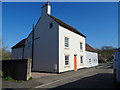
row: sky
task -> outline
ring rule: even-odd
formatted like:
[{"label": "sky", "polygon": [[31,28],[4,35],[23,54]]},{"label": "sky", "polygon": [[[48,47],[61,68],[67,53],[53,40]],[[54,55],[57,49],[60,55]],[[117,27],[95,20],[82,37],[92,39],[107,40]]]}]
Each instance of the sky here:
[{"label": "sky", "polygon": [[[72,26],[86,36],[86,42],[92,46],[94,48],[100,48],[103,46],[109,46],[118,47],[118,3],[116,2],[50,2],[51,8],[51,15],[54,16],[59,19]],[[8,47],[8,50],[12,50],[10,48],[20,41],[21,40],[27,37],[32,30],[32,25],[37,23],[38,20],[41,15],[41,8],[45,2],[3,2],[2,5],[2,33],[3,45]]]}]

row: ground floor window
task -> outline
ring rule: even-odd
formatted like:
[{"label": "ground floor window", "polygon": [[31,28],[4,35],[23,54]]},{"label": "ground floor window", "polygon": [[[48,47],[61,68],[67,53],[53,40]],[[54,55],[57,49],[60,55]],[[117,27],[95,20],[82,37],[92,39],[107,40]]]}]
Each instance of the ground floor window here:
[{"label": "ground floor window", "polygon": [[91,64],[91,59],[89,59],[89,63]]},{"label": "ground floor window", "polygon": [[83,56],[80,56],[80,62],[82,65],[83,61]]},{"label": "ground floor window", "polygon": [[69,55],[65,55],[65,65],[69,65]]},{"label": "ground floor window", "polygon": [[96,59],[94,59],[94,64],[96,61]]}]

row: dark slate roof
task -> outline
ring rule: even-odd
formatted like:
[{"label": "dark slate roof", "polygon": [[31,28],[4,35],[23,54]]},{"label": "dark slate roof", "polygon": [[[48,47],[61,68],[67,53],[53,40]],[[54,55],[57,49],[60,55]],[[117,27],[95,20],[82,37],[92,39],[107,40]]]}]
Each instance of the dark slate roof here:
[{"label": "dark slate roof", "polygon": [[92,47],[86,43],[86,51],[95,52],[97,51]]},{"label": "dark slate roof", "polygon": [[24,39],[22,40],[12,47],[11,49],[23,47],[25,46],[25,40],[27,39]]},{"label": "dark slate roof", "polygon": [[65,28],[66,28],[71,31],[82,36],[86,38],[86,36],[81,33],[77,30],[71,26],[58,19],[55,17],[48,14],[51,18],[55,20],[59,25]]}]

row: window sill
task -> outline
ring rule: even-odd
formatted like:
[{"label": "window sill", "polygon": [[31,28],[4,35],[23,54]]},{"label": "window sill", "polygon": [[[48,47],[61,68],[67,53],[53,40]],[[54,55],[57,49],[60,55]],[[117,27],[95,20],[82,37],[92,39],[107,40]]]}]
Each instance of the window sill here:
[{"label": "window sill", "polygon": [[85,65],[81,63],[80,66],[81,66]]},{"label": "window sill", "polygon": [[80,50],[80,52],[83,52],[83,50]]},{"label": "window sill", "polygon": [[71,66],[69,65],[65,65],[64,68],[69,67]]},{"label": "window sill", "polygon": [[65,47],[63,48],[69,50],[71,48],[67,47]]}]

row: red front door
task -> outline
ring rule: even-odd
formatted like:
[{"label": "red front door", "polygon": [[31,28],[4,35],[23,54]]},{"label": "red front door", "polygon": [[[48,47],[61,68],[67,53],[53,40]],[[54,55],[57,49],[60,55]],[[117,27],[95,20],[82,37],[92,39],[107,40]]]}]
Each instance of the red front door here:
[{"label": "red front door", "polygon": [[77,59],[75,54],[74,57],[74,70],[77,70]]}]

